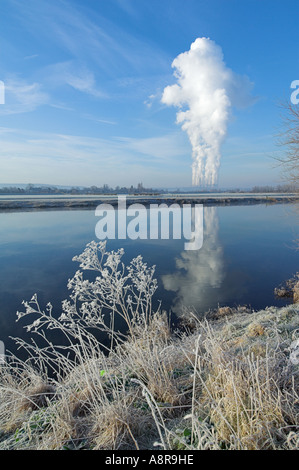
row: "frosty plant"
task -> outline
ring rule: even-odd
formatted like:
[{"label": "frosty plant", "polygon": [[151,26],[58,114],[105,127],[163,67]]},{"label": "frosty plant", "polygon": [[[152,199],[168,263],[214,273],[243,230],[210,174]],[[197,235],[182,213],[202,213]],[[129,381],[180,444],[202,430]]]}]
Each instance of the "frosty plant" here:
[{"label": "frosty plant", "polygon": [[0,341],[0,364],[5,362],[5,346],[3,342],[4,341]]},{"label": "frosty plant", "polygon": [[[89,329],[107,333],[111,340],[111,348],[117,342],[121,342],[125,335],[115,330],[115,320],[117,316],[124,321],[128,329],[129,334],[133,337],[136,331],[135,326],[141,324],[145,329],[149,322],[152,309],[152,298],[157,288],[157,282],[154,278],[155,266],[149,267],[143,261],[141,256],[137,256],[126,267],[122,261],[123,249],[110,252],[106,251],[106,241],[97,242],[91,241],[86,247],[82,254],[73,258],[73,260],[79,262],[81,270],[77,271],[72,279],[68,280],[68,287],[71,292],[69,299],[62,302],[62,313],[57,320],[52,314],[52,306],[49,302],[44,312],[40,307],[35,294],[29,302],[22,302],[26,308],[25,312],[17,312],[18,320],[28,315],[35,317],[32,323],[26,326],[27,331],[38,333],[47,341],[44,331],[46,329],[58,329],[64,333],[73,350],[75,350],[74,339],[76,344],[82,345],[90,351],[99,346],[99,342]],[[95,273],[94,281],[84,279],[83,271],[91,271]],[[54,347],[49,341],[45,353]],[[28,350],[28,346],[21,339],[17,340]]]},{"label": "frosty plant", "polygon": [[[52,307],[49,303],[43,312],[35,294],[29,302],[24,302],[26,312],[17,314],[20,319],[26,317],[28,332],[37,333],[37,341],[31,337],[32,343],[17,340],[30,354],[24,361],[8,354],[0,369],[0,449],[25,450],[76,449],[113,450],[152,449],[158,445],[163,450],[294,450],[299,448],[298,372],[299,326],[298,306],[294,305],[283,308],[271,307],[256,313],[240,307],[224,316],[221,308],[202,320],[186,309],[183,319],[185,330],[171,331],[166,314],[152,311],[152,299],[157,287],[153,268],[148,267],[139,255],[126,266],[122,262],[124,250],[106,252],[106,242],[90,242],[82,254],[74,258],[81,266],[69,283],[70,297],[62,303],[62,313],[58,319],[52,313]],[[48,329],[64,333],[69,342],[67,347],[55,336],[59,346],[51,344]],[[108,333],[111,343],[106,354],[93,329]],[[116,317],[120,317],[130,330],[126,337],[117,331]],[[88,279],[82,278],[85,271],[89,272]],[[47,343],[40,348],[40,338]],[[54,371],[53,377],[49,372],[50,366]]]}]

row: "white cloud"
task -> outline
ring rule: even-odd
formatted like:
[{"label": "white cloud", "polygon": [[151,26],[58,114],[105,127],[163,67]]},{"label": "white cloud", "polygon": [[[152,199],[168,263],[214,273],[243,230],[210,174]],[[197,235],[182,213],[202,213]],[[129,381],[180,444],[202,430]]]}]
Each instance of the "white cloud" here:
[{"label": "white cloud", "polygon": [[[60,51],[67,51],[74,59],[87,63],[92,63],[105,72],[107,76],[119,77],[121,73],[126,76],[129,70],[135,74],[142,75],[154,66],[158,69],[162,67],[166,70],[167,64],[165,53],[156,46],[147,42],[129,33],[115,22],[110,21],[101,14],[101,7],[94,9],[90,17],[84,12],[84,8],[76,7],[75,3],[70,1],[52,2],[40,2],[40,0],[29,0],[25,3],[19,0],[13,0],[19,14],[19,18],[28,30],[40,40],[42,39],[56,45]],[[129,4],[124,4],[123,8],[130,8]]]},{"label": "white cloud", "polygon": [[75,61],[68,61],[55,64],[47,67],[43,70],[44,80],[51,86],[57,87],[67,85],[80,92],[85,93],[97,98],[106,98],[107,96],[104,92],[98,89],[94,73],[90,71],[87,67]]},{"label": "white cloud", "polygon": [[[116,137],[110,140],[106,139],[72,135],[29,132],[0,128],[1,139],[0,158],[0,173],[2,182],[20,180],[40,183],[92,185],[100,181],[113,185],[122,184],[132,184],[141,180],[152,187],[154,181],[155,185],[169,184],[169,160],[178,159],[184,150],[183,143],[179,135],[167,135],[151,139],[140,139]],[[182,179],[182,172],[179,165],[175,170],[178,174],[178,178]]]},{"label": "white cloud", "polygon": [[24,60],[30,60],[35,59],[39,57],[39,54],[34,54],[26,56],[25,55]]},{"label": "white cloud", "polygon": [[127,149],[162,161],[169,161],[171,163],[175,158],[184,156],[190,149],[188,145],[178,132],[157,137],[143,138],[118,138],[117,140],[122,143],[122,146]]},{"label": "white cloud", "polygon": [[31,112],[43,105],[49,104],[50,98],[49,94],[43,90],[43,86],[39,83],[35,82],[31,83],[16,78],[4,80],[5,90],[5,105],[0,107],[0,114],[4,115]]}]

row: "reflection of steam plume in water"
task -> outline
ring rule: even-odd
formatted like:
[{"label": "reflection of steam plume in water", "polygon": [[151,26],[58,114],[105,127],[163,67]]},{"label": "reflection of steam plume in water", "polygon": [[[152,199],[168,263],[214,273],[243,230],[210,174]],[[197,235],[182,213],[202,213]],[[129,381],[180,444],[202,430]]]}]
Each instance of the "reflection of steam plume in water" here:
[{"label": "reflection of steam plume in water", "polygon": [[164,288],[177,293],[173,310],[176,313],[180,313],[182,305],[186,307],[191,306],[195,308],[205,309],[210,307],[210,300],[215,298],[215,293],[214,289],[220,287],[222,283],[224,275],[224,270],[223,251],[218,240],[218,221],[216,211],[216,207],[206,207],[204,210],[204,240],[202,248],[196,251],[182,251],[180,258],[176,258],[176,265],[178,269],[175,273],[162,276]]},{"label": "reflection of steam plume in water", "polygon": [[221,48],[208,38],[198,38],[191,45],[190,50],[179,55],[173,62],[172,66],[175,70],[175,75],[177,83],[164,89],[162,99],[163,103],[181,108],[185,105],[186,111],[180,110],[177,114],[177,123],[182,124],[182,129],[187,132],[192,148],[193,163],[192,168],[192,184],[213,185],[217,183],[218,169],[220,164],[221,146],[226,135],[231,105],[242,106],[248,104],[248,92],[251,85],[246,77],[237,76],[225,65]]}]

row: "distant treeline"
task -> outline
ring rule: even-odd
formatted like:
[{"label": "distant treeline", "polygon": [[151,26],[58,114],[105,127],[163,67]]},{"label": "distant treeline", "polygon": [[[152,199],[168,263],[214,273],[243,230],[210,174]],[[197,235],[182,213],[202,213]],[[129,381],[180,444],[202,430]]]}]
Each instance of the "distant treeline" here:
[{"label": "distant treeline", "polygon": [[95,194],[93,195],[102,194],[159,194],[165,192],[161,189],[144,188],[141,182],[137,187],[132,186],[130,187],[123,187],[117,186],[114,188],[109,187],[109,185],[105,184],[101,187],[94,186],[88,187],[75,187],[67,188],[51,186],[41,186],[29,184],[25,187],[21,188],[16,186],[12,186],[0,188],[0,194],[4,195],[8,194],[15,195],[42,195],[53,195],[64,194],[77,195]]},{"label": "distant treeline", "polygon": [[251,192],[256,193],[289,193],[298,192],[298,186],[290,184],[285,184],[287,185],[269,186],[254,186],[251,191]]},{"label": "distant treeline", "polygon": [[0,188],[0,194],[5,195],[56,195],[67,194],[72,195],[89,194],[93,195],[108,194],[150,194],[154,195],[172,192],[180,194],[189,193],[223,193],[227,192],[232,193],[291,193],[298,192],[298,186],[289,184],[274,186],[255,186],[251,189],[241,189],[237,188],[233,189],[200,188],[176,189],[177,190],[144,188],[141,182],[136,187],[132,186],[128,187],[123,187],[117,186],[113,188],[106,184],[101,187],[96,186],[86,187],[74,187],[68,188],[52,186],[42,186],[30,184],[24,187],[10,186]]}]

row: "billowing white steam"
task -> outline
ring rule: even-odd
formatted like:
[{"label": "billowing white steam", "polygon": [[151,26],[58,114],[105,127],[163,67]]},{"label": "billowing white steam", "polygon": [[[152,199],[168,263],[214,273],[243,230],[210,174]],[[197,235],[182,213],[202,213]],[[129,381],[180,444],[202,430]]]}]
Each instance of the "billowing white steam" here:
[{"label": "billowing white steam", "polygon": [[177,121],[187,133],[192,147],[193,160],[192,171],[192,184],[197,185],[213,185],[217,184],[218,170],[220,165],[221,147],[226,135],[228,122],[232,105],[245,104],[242,95],[247,95],[248,89],[251,85],[247,77],[241,77],[235,74],[225,65],[221,48],[213,41],[207,38],[198,38],[191,45],[190,50],[181,54],[173,61],[172,66],[175,70],[176,84],[165,87],[161,102],[181,108],[177,114]]}]

